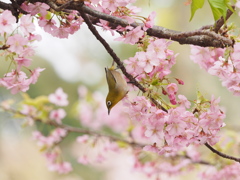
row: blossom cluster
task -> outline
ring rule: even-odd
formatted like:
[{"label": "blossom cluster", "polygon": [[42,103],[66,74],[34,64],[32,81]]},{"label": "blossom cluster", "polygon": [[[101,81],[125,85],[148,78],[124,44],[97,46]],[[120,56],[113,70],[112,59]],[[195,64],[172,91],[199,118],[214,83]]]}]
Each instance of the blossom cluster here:
[{"label": "blossom cluster", "polygon": [[57,144],[62,141],[63,138],[67,135],[67,131],[65,129],[57,128],[53,130],[50,135],[46,136],[44,136],[41,132],[37,131],[33,132],[33,139],[37,141],[37,144],[41,149],[42,150],[47,161],[47,166],[50,171],[54,171],[59,173],[61,174],[70,173],[68,172],[72,171],[72,167],[70,163],[62,160],[61,156],[61,152],[59,146],[58,148]]},{"label": "blossom cluster", "polygon": [[223,167],[223,168],[219,170],[215,167],[208,167],[208,169],[200,174],[201,179],[215,180],[230,179],[239,180],[239,175],[240,167],[239,163],[232,163],[234,164],[227,165]]},{"label": "blossom cluster", "polygon": [[[111,154],[115,154],[121,152],[119,151],[123,151],[121,149],[116,142],[111,142],[108,138],[91,136],[87,135],[84,135],[77,137],[77,143],[80,145],[81,153],[77,153],[78,159],[78,163],[85,165],[88,165],[96,163],[102,163],[110,158]],[[88,150],[91,149],[91,151]]]},{"label": "blossom cluster", "polygon": [[154,152],[159,154],[163,154],[167,153],[174,154],[190,144],[203,144],[207,142],[212,145],[218,142],[219,137],[218,133],[225,124],[223,122],[225,115],[220,109],[219,104],[220,98],[216,99],[212,97],[211,101],[201,102],[197,103],[196,108],[194,113],[189,110],[190,102],[182,95],[178,95],[179,99],[178,102],[179,106],[174,108],[169,109],[168,112],[158,109],[154,106],[143,96],[139,96],[135,98],[131,101],[124,103],[129,108],[127,109],[129,116],[136,125],[136,127],[140,126],[140,128],[136,128],[133,132],[134,137],[140,141],[144,140],[144,142],[148,144],[144,148],[145,150]]},{"label": "blossom cluster", "polygon": [[240,95],[240,62],[240,43],[236,43],[232,49],[209,48],[198,47],[196,46],[191,46],[191,59],[196,63],[197,63],[210,74],[218,77],[222,81],[222,85],[235,95],[238,96]]},{"label": "blossom cluster", "polygon": [[[62,38],[68,38],[72,34],[79,30],[83,20],[79,15],[78,11],[72,11],[69,13],[62,13],[64,12],[52,14],[47,11],[51,8],[47,4],[43,3],[37,2],[33,4],[32,3],[24,2],[20,7],[27,12],[32,16],[34,16],[38,19],[38,23],[40,27],[42,27],[45,31],[49,33],[55,37]],[[85,6],[86,5],[100,12],[113,15],[120,18],[125,19],[130,23],[133,23],[138,12],[140,12],[140,8],[130,5],[136,1],[134,0],[122,0],[109,2],[109,1],[92,0],[92,1],[85,2]],[[145,31],[153,26],[153,21],[157,13],[153,12],[146,18],[141,18],[144,23],[144,28],[143,26],[144,31],[140,29],[140,27],[135,28],[135,29],[129,26],[125,27],[118,26],[116,29],[109,27],[109,22],[102,20],[97,24],[105,30],[109,31],[114,35],[114,30],[122,31],[125,35],[122,38],[128,43],[133,44],[138,41],[139,37],[143,36],[144,32]]]},{"label": "blossom cluster", "polygon": [[29,89],[30,84],[35,84],[40,74],[44,69],[42,68],[37,68],[32,70],[28,69],[30,73],[29,78],[26,73],[22,71],[22,67],[29,67],[31,63],[31,58],[35,52],[32,43],[35,41],[41,41],[41,36],[37,34],[34,34],[35,28],[34,22],[32,24],[33,18],[31,15],[24,15],[19,19],[20,23],[16,25],[16,19],[9,10],[4,10],[0,15],[0,34],[2,38],[1,42],[0,42],[3,46],[0,48],[5,51],[2,53],[6,58],[6,60],[10,60],[14,67],[11,71],[5,74],[3,78],[0,78],[0,86],[5,87],[10,90],[12,94],[16,94],[20,91],[25,92]]},{"label": "blossom cluster", "polygon": [[[36,16],[37,17],[39,26],[43,28],[45,31],[55,37],[62,38],[68,38],[69,35],[74,34],[78,29],[79,31],[80,26],[82,23],[82,18],[81,18],[77,15],[77,11],[73,11],[69,14],[65,13],[55,14],[57,15],[51,15],[52,14],[46,10],[49,10],[50,8],[47,4],[38,2],[34,3],[35,4],[24,2],[21,6],[21,8],[27,12],[32,16]],[[52,17],[57,16],[56,20]],[[50,15],[51,16],[47,16],[49,13]]]},{"label": "blossom cluster", "polygon": [[41,132],[37,131],[33,132],[33,139],[37,141],[37,145],[42,149],[48,148],[53,146],[60,142],[64,136],[65,137],[67,134],[67,130],[59,128],[58,128],[51,132],[52,133],[48,136],[44,136]]},{"label": "blossom cluster", "polygon": [[[55,92],[49,95],[48,97],[42,96],[35,99],[31,99],[26,95],[25,99],[22,104],[20,112],[21,115],[25,116],[27,121],[24,125],[30,125],[32,126],[35,122],[40,120],[47,123],[54,122],[59,125],[62,124],[62,120],[66,115],[65,110],[61,108],[57,109],[53,107],[53,105],[57,107],[60,106],[60,107],[67,106],[69,102],[68,103],[67,95],[62,88],[58,88]],[[55,171],[61,174],[66,173],[72,171],[72,167],[70,163],[62,160],[61,156],[61,152],[59,147],[59,143],[67,136],[68,132],[69,131],[63,128],[57,127],[51,131],[48,135],[44,135],[39,131],[34,131],[32,134],[33,138],[36,142],[42,152],[43,152],[47,162],[48,169],[51,171]],[[5,105],[6,109],[10,108]]]},{"label": "blossom cluster", "polygon": [[[146,43],[145,48],[142,48],[142,51],[136,52],[135,56],[124,60],[124,62],[126,65],[127,72],[131,74],[142,84],[150,91],[155,87],[158,89],[162,89],[162,94],[167,95],[170,101],[174,106],[176,103],[176,95],[178,88],[176,84],[171,82],[166,76],[170,74],[172,66],[176,63],[176,56],[173,51],[167,48],[171,42],[163,39],[152,39],[148,42],[144,42]],[[177,82],[182,85],[184,84],[182,80],[176,79]],[[163,87],[167,84],[166,88]]]},{"label": "blossom cluster", "polygon": [[60,174],[66,174],[72,171],[72,167],[71,163],[70,163],[66,161],[62,161],[60,157],[60,149],[58,148],[54,148],[51,152],[47,152],[46,151],[45,156],[47,160],[47,166],[50,172],[51,171],[58,172]]}]

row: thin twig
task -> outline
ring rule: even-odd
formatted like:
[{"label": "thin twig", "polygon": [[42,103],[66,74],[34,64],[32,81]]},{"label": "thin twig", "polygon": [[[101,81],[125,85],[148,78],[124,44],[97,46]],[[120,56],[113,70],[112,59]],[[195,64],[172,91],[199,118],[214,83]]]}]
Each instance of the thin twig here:
[{"label": "thin twig", "polygon": [[[12,108],[5,108],[5,107],[0,105],[0,109],[2,109],[6,112],[12,113],[12,114],[16,115],[20,115],[24,117],[34,119],[32,120],[37,121],[48,125],[53,126],[56,128],[61,128],[65,129],[68,133],[73,132],[83,134],[87,134],[93,136],[99,137],[103,137],[107,138],[112,141],[120,141],[125,143],[134,148],[142,148],[147,145],[145,144],[143,144],[132,141],[126,140],[119,137],[113,136],[111,135],[98,132],[89,130],[89,129],[77,127],[73,127],[65,124],[60,124],[56,122],[49,119],[44,119],[44,120],[37,117],[32,116],[34,115],[25,114],[20,111],[16,110]],[[212,166],[215,165],[211,163],[203,160],[195,161],[189,156],[187,155],[178,155],[178,154],[174,157],[190,159],[193,164],[209,165]]]},{"label": "thin twig", "polygon": [[[231,16],[233,13],[233,12],[232,10],[228,9],[227,12],[225,20],[224,17],[222,17],[218,20],[216,22],[214,26],[213,31],[217,33],[220,29]],[[232,8],[234,11],[235,7],[235,6],[232,6]]]},{"label": "thin twig", "polygon": [[234,160],[235,161],[240,163],[240,158],[237,158],[223,153],[218,151],[211,146],[207,143],[205,143],[205,146],[209,149],[214,153],[215,153],[220,156],[226,159]]}]

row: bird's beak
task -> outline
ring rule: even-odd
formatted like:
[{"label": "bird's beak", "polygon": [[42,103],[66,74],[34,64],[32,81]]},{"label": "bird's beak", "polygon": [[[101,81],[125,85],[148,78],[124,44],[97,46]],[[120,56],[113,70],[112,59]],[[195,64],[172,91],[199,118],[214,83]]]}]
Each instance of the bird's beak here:
[{"label": "bird's beak", "polygon": [[110,110],[111,110],[109,107],[108,112],[108,116],[110,114]]}]

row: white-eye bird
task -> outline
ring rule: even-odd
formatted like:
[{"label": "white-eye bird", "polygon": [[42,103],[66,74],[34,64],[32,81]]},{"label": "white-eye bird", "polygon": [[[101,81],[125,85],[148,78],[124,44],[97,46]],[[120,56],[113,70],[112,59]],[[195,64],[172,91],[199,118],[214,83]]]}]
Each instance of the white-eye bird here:
[{"label": "white-eye bird", "polygon": [[120,72],[118,72],[113,66],[110,68],[105,68],[106,76],[107,81],[109,90],[108,94],[106,98],[106,105],[108,109],[108,114],[110,114],[111,109],[121,100],[123,99],[128,92],[128,86],[126,81]]}]

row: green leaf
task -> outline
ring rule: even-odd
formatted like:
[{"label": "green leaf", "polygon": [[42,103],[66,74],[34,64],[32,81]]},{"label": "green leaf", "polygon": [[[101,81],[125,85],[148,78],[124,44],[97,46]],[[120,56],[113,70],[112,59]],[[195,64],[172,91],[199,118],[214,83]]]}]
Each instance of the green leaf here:
[{"label": "green leaf", "polygon": [[229,6],[229,0],[208,0],[208,2],[211,8],[215,21],[222,17],[223,16],[225,20],[226,16],[227,10]]},{"label": "green leaf", "polygon": [[197,9],[199,9],[203,7],[204,3],[205,0],[192,0],[191,7],[191,16],[189,21],[191,21]]}]

